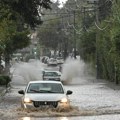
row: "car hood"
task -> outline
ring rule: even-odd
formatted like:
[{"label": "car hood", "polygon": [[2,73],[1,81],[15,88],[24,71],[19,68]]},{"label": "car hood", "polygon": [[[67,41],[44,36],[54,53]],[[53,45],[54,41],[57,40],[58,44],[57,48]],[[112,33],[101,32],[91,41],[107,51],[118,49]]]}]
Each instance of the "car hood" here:
[{"label": "car hood", "polygon": [[63,98],[68,97],[64,94],[57,94],[53,93],[55,94],[49,93],[44,93],[46,94],[40,93],[36,93],[32,94],[34,93],[30,94],[31,93],[27,94],[23,97],[29,98],[34,101],[58,101],[62,99]]}]

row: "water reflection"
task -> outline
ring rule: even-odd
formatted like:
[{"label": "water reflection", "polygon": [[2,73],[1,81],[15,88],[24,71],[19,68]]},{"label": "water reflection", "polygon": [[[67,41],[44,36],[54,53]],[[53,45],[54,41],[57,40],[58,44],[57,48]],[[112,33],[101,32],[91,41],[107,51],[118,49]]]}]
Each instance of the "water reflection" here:
[{"label": "water reflection", "polygon": [[[31,118],[31,117],[23,117],[23,118],[21,118],[20,120],[49,120],[50,118]],[[54,120],[70,120],[67,117],[56,117],[56,118],[54,118]],[[53,118],[52,119],[53,119]]]},{"label": "water reflection", "polygon": [[70,120],[66,117],[61,117],[63,118],[59,118],[58,120]]},{"label": "water reflection", "polygon": [[19,120],[31,120],[31,118],[29,117],[23,117],[23,118]]}]

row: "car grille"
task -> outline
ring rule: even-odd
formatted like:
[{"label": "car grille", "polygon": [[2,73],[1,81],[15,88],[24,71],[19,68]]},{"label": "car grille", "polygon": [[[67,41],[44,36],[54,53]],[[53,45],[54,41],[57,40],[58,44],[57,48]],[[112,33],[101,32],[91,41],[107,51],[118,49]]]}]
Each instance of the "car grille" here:
[{"label": "car grille", "polygon": [[34,107],[47,106],[52,106],[56,108],[58,104],[58,102],[56,101],[33,101],[33,103]]}]

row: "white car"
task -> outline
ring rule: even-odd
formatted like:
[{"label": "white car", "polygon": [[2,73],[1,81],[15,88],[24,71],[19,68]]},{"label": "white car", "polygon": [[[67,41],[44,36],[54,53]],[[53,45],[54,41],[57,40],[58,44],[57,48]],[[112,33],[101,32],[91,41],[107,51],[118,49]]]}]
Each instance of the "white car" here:
[{"label": "white car", "polygon": [[50,58],[47,63],[49,67],[50,66],[57,66],[57,60],[53,58]]},{"label": "white car", "polygon": [[68,97],[68,95],[72,94],[72,91],[68,90],[69,91],[65,91],[65,90],[62,83],[58,81],[33,81],[29,82],[25,90],[26,91],[22,90],[18,91],[19,94],[23,94],[23,96],[21,102],[21,107],[25,109],[29,109],[33,108],[31,109],[43,107],[60,108],[59,107],[63,108],[70,107],[70,101]]},{"label": "white car", "polygon": [[57,71],[43,71],[43,80],[51,80],[60,81],[61,79],[61,72]]},{"label": "white car", "polygon": [[64,59],[61,57],[57,57],[57,63],[59,64],[63,64],[64,63]]}]

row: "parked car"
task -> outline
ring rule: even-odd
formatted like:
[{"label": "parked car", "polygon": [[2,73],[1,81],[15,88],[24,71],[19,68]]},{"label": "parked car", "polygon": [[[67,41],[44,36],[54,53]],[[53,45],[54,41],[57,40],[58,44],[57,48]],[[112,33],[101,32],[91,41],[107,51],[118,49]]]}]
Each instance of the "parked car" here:
[{"label": "parked car", "polygon": [[50,58],[47,63],[49,67],[50,66],[57,66],[57,60],[53,58]]},{"label": "parked car", "polygon": [[62,72],[56,71],[48,71],[44,70],[43,73],[43,80],[53,80],[60,81],[61,73]]},{"label": "parked car", "polygon": [[64,59],[61,57],[57,57],[57,63],[59,64],[63,64],[64,63]]},{"label": "parked car", "polygon": [[72,94],[72,91],[69,90],[67,91],[66,92],[62,83],[58,81],[42,81],[38,80],[40,81],[30,81],[27,86],[25,90],[26,91],[22,90],[18,91],[18,93],[23,95],[22,99],[21,100],[21,107],[25,109],[37,108],[44,107],[59,108],[63,108],[70,107],[70,101],[68,97],[68,95]]}]

